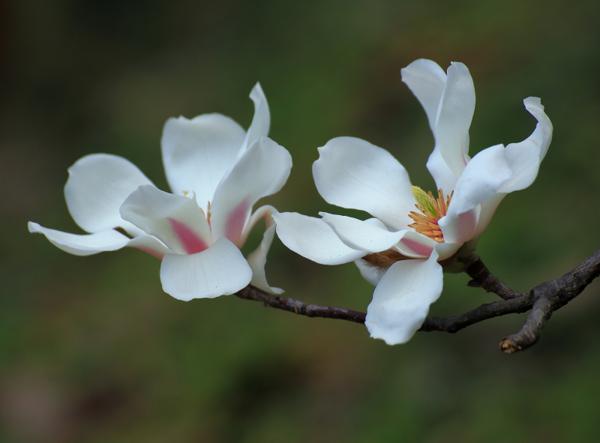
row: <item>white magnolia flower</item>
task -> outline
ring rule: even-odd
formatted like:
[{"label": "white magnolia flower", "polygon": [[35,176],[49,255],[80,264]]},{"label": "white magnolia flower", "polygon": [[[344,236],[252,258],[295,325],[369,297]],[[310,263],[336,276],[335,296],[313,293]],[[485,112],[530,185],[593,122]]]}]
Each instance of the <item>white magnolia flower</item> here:
[{"label": "white magnolia flower", "polygon": [[[264,206],[252,213],[252,207],[260,199],[280,191],[288,178],[292,162],[288,151],[267,137],[270,124],[270,115],[267,100],[258,83],[249,94],[254,103],[255,112],[248,132],[227,116],[216,114],[204,114],[189,120],[183,117],[169,119],[165,125],[162,138],[162,154],[167,178],[173,193],[164,192],[156,188],[138,168],[124,158],[106,154],[89,155],[77,161],[69,170],[69,177],[65,187],[65,196],[68,209],[76,223],[89,234],[71,234],[43,227],[36,223],[28,222],[29,231],[43,234],[60,249],[76,255],[89,255],[130,246],[145,251],[162,259],[160,275],[164,291],[178,299],[208,298],[237,292],[250,283],[269,292],[283,292],[268,285],[264,269],[267,254],[275,234],[271,219],[272,207]],[[246,260],[240,251],[252,227],[262,218],[266,219],[267,227],[260,245]]]},{"label": "white magnolia flower", "polygon": [[374,217],[366,220],[325,213],[316,218],[294,213],[275,214],[277,234],[286,246],[301,255],[318,263],[332,265],[355,261],[363,276],[376,286],[366,317],[366,325],[372,337],[384,339],[389,345],[407,342],[426,318],[430,305],[440,296],[443,285],[443,272],[439,262],[450,258],[466,243],[478,237],[488,224],[497,206],[507,193],[523,189],[532,184],[551,141],[553,127],[538,97],[524,99],[525,108],[538,121],[534,132],[525,140],[505,146],[497,145],[484,149],[471,159],[468,155],[469,131],[475,105],[475,94],[472,78],[466,66],[460,63],[452,63],[447,73],[433,61],[419,59],[402,70],[402,78],[425,109],[436,144],[426,164],[438,187],[437,196],[412,186],[406,170],[389,152],[360,139],[348,137],[335,138],[319,149],[320,158],[313,164],[313,174],[318,191],[327,202],[344,208],[364,210]]}]

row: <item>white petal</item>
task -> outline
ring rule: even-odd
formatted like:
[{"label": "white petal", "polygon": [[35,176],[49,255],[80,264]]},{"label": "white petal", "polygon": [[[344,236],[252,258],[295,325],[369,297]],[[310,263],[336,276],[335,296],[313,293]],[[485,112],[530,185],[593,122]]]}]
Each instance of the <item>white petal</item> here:
[{"label": "white petal", "polygon": [[461,244],[475,238],[480,216],[480,206],[477,206],[472,209],[460,214],[450,212],[444,217],[438,221],[438,223],[444,235],[444,240],[454,244],[456,243]]},{"label": "white petal", "polygon": [[323,147],[319,148],[320,157],[313,165],[313,175],[318,191],[328,203],[347,208],[366,211],[392,228],[399,229],[405,227],[410,221],[408,214],[414,205],[414,198],[412,194],[410,179],[404,167],[387,151],[358,138],[348,137],[339,137],[331,140]]},{"label": "white petal", "polygon": [[540,164],[548,149],[552,136],[552,124],[545,114],[539,98],[528,98],[524,102],[527,109],[538,121],[536,128],[530,137],[520,143],[512,144],[505,148],[500,144],[486,149],[477,154],[469,163],[457,183],[447,216],[439,221],[446,241],[458,243],[466,241],[480,234],[490,221],[492,215],[505,194],[529,186],[536,177]]},{"label": "white petal", "polygon": [[118,250],[124,247],[128,244],[129,240],[126,236],[112,229],[105,230],[91,234],[84,234],[84,235],[68,233],[52,229],[46,228],[34,222],[28,222],[28,229],[30,233],[39,233],[43,235],[53,244],[60,249],[71,254],[81,256],[86,256],[102,252]]},{"label": "white petal", "polygon": [[506,161],[504,146],[496,145],[479,152],[469,163],[457,183],[452,200],[449,206],[447,215],[440,220],[439,224],[442,229],[445,241],[453,243],[460,243],[468,241],[474,236],[479,216],[479,205],[496,196],[500,188],[511,176],[511,171]]},{"label": "white petal", "polygon": [[335,265],[352,262],[368,253],[354,249],[346,245],[326,222],[321,219],[307,216],[296,213],[280,213],[272,215],[276,224],[276,232],[281,241],[290,249],[300,255],[317,263],[327,265]]},{"label": "white petal", "polygon": [[[435,146],[427,162],[427,167],[436,184],[438,189],[442,189],[447,193],[451,192],[459,176],[463,170],[468,160],[469,140],[469,130],[475,108],[475,89],[471,75],[466,66],[461,63],[452,63],[448,70],[441,99],[439,101],[435,123],[431,124],[431,108],[427,112],[435,140]],[[437,85],[435,94],[438,94],[439,85]]]},{"label": "white petal", "polygon": [[444,90],[446,83],[446,74],[442,68],[436,63],[427,59],[417,59],[401,70],[402,81],[408,86],[421,104],[426,112],[430,127],[434,131],[439,106]]},{"label": "white petal", "polygon": [[208,202],[212,200],[217,185],[226,174],[236,163],[245,137],[245,132],[237,123],[228,117],[218,114],[204,114],[190,120],[183,117],[169,119],[165,124],[161,141],[163,161],[168,182],[174,192],[178,194],[189,192],[194,193],[198,203],[206,211]]},{"label": "white petal", "polygon": [[170,295],[179,300],[188,301],[195,298],[211,298],[235,293],[247,286],[252,277],[252,270],[237,247],[226,239],[220,239],[205,251],[189,255],[166,255],[162,261],[160,274],[163,290]]},{"label": "white petal", "polygon": [[275,233],[275,229],[273,215],[278,212],[273,206],[265,205],[259,208],[251,215],[249,220],[244,229],[243,236],[243,243],[251,231],[258,221],[264,220],[266,227],[262,240],[258,248],[247,256],[247,260],[253,271],[253,276],[251,284],[267,292],[275,294],[280,294],[284,292],[283,289],[270,286],[266,278],[265,268],[266,260]]},{"label": "white petal", "polygon": [[140,228],[146,233],[157,237],[173,251],[179,253],[195,253],[206,249],[211,243],[210,229],[204,213],[194,200],[189,198],[172,194],[159,190],[153,186],[142,186],[132,193],[123,204],[120,211],[123,218]]},{"label": "white petal", "polygon": [[[439,108],[434,130],[435,148],[440,154],[450,171],[457,177],[461,174],[467,162],[467,157],[469,141],[469,129],[475,109],[475,92],[472,78],[465,64],[453,62],[448,70],[446,84]],[[434,176],[437,184],[439,178]],[[432,174],[437,170],[434,166]]]},{"label": "white petal", "polygon": [[498,207],[501,202],[507,194],[502,193],[498,193],[493,197],[487,200],[481,204],[479,215],[477,221],[477,226],[473,238],[477,238],[486,228],[490,222]]},{"label": "white petal", "polygon": [[552,139],[553,127],[551,122],[545,113],[540,99],[535,97],[528,97],[524,102],[526,109],[535,117],[538,122],[534,131],[528,138],[519,143],[509,144],[504,151],[506,162],[511,171],[511,177],[500,186],[496,195],[481,204],[481,213],[479,218],[475,236],[480,235],[490,222],[493,215],[498,206],[507,193],[524,189],[531,185],[537,176],[541,162],[546,154]]},{"label": "white petal", "polygon": [[319,215],[329,224],[342,240],[352,248],[366,251],[370,253],[380,252],[388,249],[395,245],[405,234],[408,230],[402,230],[393,232],[388,230],[382,222],[374,218],[363,221],[350,217],[320,212]]},{"label": "white petal", "polygon": [[134,248],[151,255],[161,260],[166,254],[173,253],[164,243],[155,237],[148,235],[143,234],[131,239],[126,246]]},{"label": "white petal", "polygon": [[439,149],[434,149],[430,155],[426,164],[428,170],[436,183],[436,188],[443,190],[446,195],[449,195],[453,190],[457,181],[457,177],[449,168],[445,160],[443,159]]},{"label": "white petal", "polygon": [[438,261],[445,260],[455,255],[458,251],[463,245],[463,243],[453,243],[446,242],[442,243],[437,243],[435,246],[436,253],[438,254]]},{"label": "white petal", "polygon": [[[430,128],[436,137],[439,115],[443,115],[442,136],[444,135],[445,121],[447,124],[447,111],[441,114],[442,97],[445,93],[447,78],[446,74],[438,64],[430,60],[418,59],[402,70],[402,79],[412,91],[423,107],[426,112]],[[427,167],[435,181],[438,189],[442,189],[447,193],[451,192],[456,182],[457,176],[449,167],[441,152],[441,147],[448,148],[448,144],[440,143],[440,136],[437,136],[438,146],[434,149],[427,162]],[[447,92],[444,102],[448,108],[452,103],[452,96],[456,91],[452,86]],[[456,148],[453,154],[461,158],[462,153],[466,153],[467,146],[456,145],[451,147]],[[456,82],[457,73],[455,68],[450,68],[453,75],[452,81]]]},{"label": "white petal", "polygon": [[370,333],[371,337],[382,339],[389,345],[399,344],[408,342],[423,323],[429,311],[429,306],[438,299],[441,294],[443,286],[443,276],[442,267],[437,263],[437,254],[432,254],[428,260],[406,260],[397,262],[389,268],[375,289],[373,299],[368,308],[365,324]]},{"label": "white petal", "polygon": [[150,180],[134,165],[122,157],[106,154],[93,154],[81,158],[68,169],[69,175],[64,191],[68,210],[77,224],[87,232],[97,232],[119,227],[129,231],[130,225],[122,220],[119,209],[124,200],[139,186],[151,184]]},{"label": "white petal", "polygon": [[540,165],[547,152],[552,139],[553,126],[550,120],[544,111],[544,107],[538,97],[530,97],[524,100],[525,108],[537,119],[537,124],[533,133],[526,139],[521,142],[507,145],[505,154],[507,162],[512,172],[511,178],[501,187],[500,192],[507,193],[524,189],[530,186],[536,178]]},{"label": "white petal", "polygon": [[275,225],[270,225],[265,231],[261,242],[257,249],[247,256],[247,260],[253,272],[251,283],[254,286],[269,293],[276,294],[280,294],[284,292],[283,289],[270,286],[267,280],[265,271],[266,259],[275,234]]},{"label": "white petal", "polygon": [[270,139],[263,137],[246,151],[225,179],[218,185],[213,202],[211,222],[214,236],[218,238],[225,236],[235,243],[241,245],[244,228],[247,223],[252,207],[259,199],[274,194],[282,188],[289,176],[292,164],[291,156],[287,150]]},{"label": "white petal", "polygon": [[475,93],[472,78],[467,67],[461,63],[452,63],[446,75],[440,66],[430,60],[418,59],[402,70],[402,78],[417,98],[425,110],[436,142],[435,147],[427,162],[427,166],[436,183],[437,187],[449,193],[453,188],[468,159],[469,130],[475,107]]},{"label": "white petal", "polygon": [[363,259],[359,259],[354,262],[357,267],[363,278],[373,285],[377,285],[387,270],[386,268],[382,268],[372,265]]},{"label": "white petal", "polygon": [[244,146],[244,150],[250,147],[255,143],[259,141],[261,137],[267,137],[269,132],[270,122],[270,115],[269,106],[265,95],[261,86],[258,82],[253,88],[250,94],[250,98],[254,103],[254,115],[245,137]]}]

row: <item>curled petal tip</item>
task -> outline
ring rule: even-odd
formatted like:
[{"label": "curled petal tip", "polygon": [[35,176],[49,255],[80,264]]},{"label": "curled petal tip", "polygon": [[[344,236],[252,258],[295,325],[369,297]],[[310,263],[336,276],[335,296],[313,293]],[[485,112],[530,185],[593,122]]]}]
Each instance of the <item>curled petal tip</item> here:
[{"label": "curled petal tip", "polygon": [[39,232],[39,227],[41,226],[37,223],[30,221],[29,220],[27,224],[28,232],[31,233],[35,233]]},{"label": "curled petal tip", "polygon": [[437,65],[437,63],[430,59],[424,58],[417,58],[400,70],[403,71],[407,71],[412,67],[415,65],[424,64],[433,64]]},{"label": "curled petal tip", "polygon": [[462,62],[456,61],[452,61],[449,66],[448,71],[453,70],[461,70],[467,72],[469,72],[469,70],[467,66]]},{"label": "curled petal tip", "polygon": [[544,107],[540,97],[531,96],[524,99],[523,102],[526,108],[531,106],[535,106],[540,107],[543,111]]},{"label": "curled petal tip", "polygon": [[251,90],[250,96],[251,98],[255,96],[256,96],[256,94],[264,95],[264,92],[260,82],[257,81],[254,85]]}]

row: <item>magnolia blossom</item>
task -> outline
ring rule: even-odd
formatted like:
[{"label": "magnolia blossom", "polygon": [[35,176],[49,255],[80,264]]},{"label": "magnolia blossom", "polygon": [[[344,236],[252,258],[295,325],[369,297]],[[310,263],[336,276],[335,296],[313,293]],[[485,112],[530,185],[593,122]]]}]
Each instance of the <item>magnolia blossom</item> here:
[{"label": "magnolia blossom", "polygon": [[[256,108],[248,132],[230,118],[220,114],[204,114],[191,119],[182,117],[169,119],[165,125],[162,138],[162,156],[168,182],[173,193],[161,191],[132,163],[118,155],[94,154],[79,159],[69,170],[69,177],[65,187],[65,196],[68,209],[76,223],[89,234],[73,234],[46,228],[32,222],[28,224],[30,232],[40,233],[62,250],[77,255],[88,255],[120,249],[126,246],[137,248],[162,259],[160,274],[163,290],[177,299],[209,298],[234,293],[251,283],[263,290],[280,293],[281,289],[269,287],[265,275],[266,256],[275,232],[271,217],[272,207],[264,206],[251,213],[256,201],[280,190],[288,178],[292,163],[288,151],[267,137],[270,124],[270,115],[267,100],[258,83],[249,94]],[[268,227],[259,246],[246,260],[240,250],[253,226],[263,217]]]},{"label": "magnolia blossom", "polygon": [[367,311],[366,325],[372,337],[382,339],[389,344],[406,343],[422,324],[428,313],[429,307],[442,294],[443,272],[440,262],[454,257],[464,244],[477,238],[488,224],[496,208],[506,194],[526,188],[532,184],[551,141],[553,129],[539,98],[530,97],[524,100],[525,109],[537,120],[536,129],[522,142],[492,146],[481,151],[472,158],[468,156],[469,130],[475,107],[475,95],[472,77],[463,63],[452,63],[446,72],[433,61],[418,59],[402,70],[402,78],[424,108],[435,140],[435,146],[426,164],[437,186],[436,194],[412,186],[405,168],[387,151],[358,138],[346,137],[335,138],[319,149],[319,158],[313,165],[313,175],[318,191],[328,203],[345,208],[362,210],[374,216],[366,220],[320,212],[321,218],[310,217],[296,213],[275,214],[277,234],[286,246],[301,255],[321,264],[334,265],[355,261],[363,276],[377,287]]}]

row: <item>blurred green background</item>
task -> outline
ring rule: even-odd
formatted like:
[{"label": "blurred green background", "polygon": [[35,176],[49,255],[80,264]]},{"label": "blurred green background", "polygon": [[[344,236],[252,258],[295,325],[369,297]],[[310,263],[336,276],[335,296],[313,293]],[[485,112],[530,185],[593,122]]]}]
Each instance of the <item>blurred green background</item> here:
[{"label": "blurred green background", "polygon": [[[355,135],[387,148],[410,170],[412,181],[429,189],[433,184],[424,166],[433,143],[422,109],[400,80],[399,69],[418,57],[429,57],[446,67],[452,59],[467,63],[476,82],[477,108],[471,132],[471,154],[493,144],[521,140],[533,130],[534,122],[522,107],[523,97],[540,95],[555,126],[555,137],[535,185],[506,199],[478,246],[489,267],[509,284],[521,290],[565,272],[599,247],[600,6],[597,1],[303,1],[131,1],[0,1],[0,159],[2,231],[0,318],[0,442],[37,442],[413,442],[596,441],[600,436],[599,284],[553,317],[540,344],[521,354],[506,356],[497,351],[497,340],[520,327],[520,315],[486,322],[456,334],[420,333],[407,345],[394,347],[369,339],[365,329],[351,323],[303,318],[230,297],[182,304],[161,292],[157,261],[133,249],[83,258],[66,255],[42,238],[25,233],[27,219],[58,229],[75,230],[61,195],[67,167],[84,154],[106,152],[127,156],[160,186],[166,186],[158,148],[163,124],[168,117],[221,111],[247,126],[253,113],[248,94],[255,81],[263,83],[272,111],[272,137],[291,151],[295,164],[287,187],[270,201],[280,209],[312,214],[328,208],[316,193],[309,170],[320,145],[337,135]],[[314,302],[366,309],[372,290],[352,265],[323,268],[296,256],[276,241],[269,259],[270,282],[286,288],[288,295]],[[467,286],[464,275],[447,275],[444,294],[433,310],[434,314],[455,313],[493,298]]]}]

